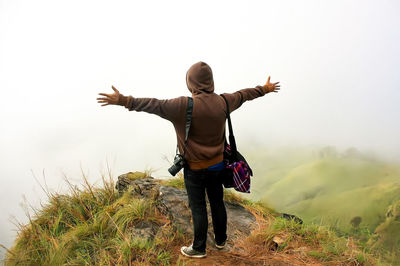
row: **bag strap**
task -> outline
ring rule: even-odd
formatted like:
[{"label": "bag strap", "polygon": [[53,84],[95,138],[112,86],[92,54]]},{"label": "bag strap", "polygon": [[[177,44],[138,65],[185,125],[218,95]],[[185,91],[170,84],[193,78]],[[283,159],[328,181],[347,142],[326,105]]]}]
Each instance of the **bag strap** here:
[{"label": "bag strap", "polygon": [[227,116],[229,131],[229,143],[231,147],[231,150],[232,154],[234,157],[235,159],[237,156],[237,148],[235,138],[233,132],[232,124],[230,116],[229,105],[227,100],[223,94],[221,94],[226,104],[227,108],[226,116]]},{"label": "bag strap", "polygon": [[[191,124],[193,109],[193,99],[192,97],[188,97],[188,99],[186,111],[186,117],[185,134],[185,138],[183,156],[184,156],[186,151],[187,143],[188,136]],[[178,145],[177,143],[176,154],[178,154]]]}]

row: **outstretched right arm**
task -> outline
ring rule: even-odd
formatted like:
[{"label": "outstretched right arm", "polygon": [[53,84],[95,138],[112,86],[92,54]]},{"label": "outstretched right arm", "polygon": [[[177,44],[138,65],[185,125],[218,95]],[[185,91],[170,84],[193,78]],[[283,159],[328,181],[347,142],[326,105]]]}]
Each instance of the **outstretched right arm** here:
[{"label": "outstretched right arm", "polygon": [[106,103],[101,106],[110,105],[108,104],[116,105],[120,105],[126,107],[130,111],[143,111],[149,113],[155,114],[161,117],[170,121],[175,121],[180,118],[186,107],[187,101],[186,97],[181,97],[170,99],[166,99],[162,100],[154,98],[137,98],[130,96],[125,96],[120,93],[113,85],[112,88],[114,90],[114,94],[99,93],[99,95],[106,96],[101,98],[97,98],[99,103]]}]

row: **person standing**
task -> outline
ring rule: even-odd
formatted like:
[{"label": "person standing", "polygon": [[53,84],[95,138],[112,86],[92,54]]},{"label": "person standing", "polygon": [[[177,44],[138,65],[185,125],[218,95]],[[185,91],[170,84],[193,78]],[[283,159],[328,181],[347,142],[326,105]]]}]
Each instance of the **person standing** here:
[{"label": "person standing", "polygon": [[157,115],[172,122],[176,133],[179,151],[182,155],[185,146],[184,182],[187,192],[189,205],[192,213],[194,232],[194,239],[192,245],[181,247],[181,253],[186,256],[196,258],[206,257],[206,246],[208,223],[205,196],[206,192],[210,205],[215,239],[215,246],[219,249],[224,248],[227,238],[227,217],[223,198],[222,171],[224,168],[223,156],[225,137],[225,124],[227,112],[231,113],[240,107],[243,103],[265,95],[271,92],[278,92],[280,88],[279,82],[271,83],[269,76],[266,85],[243,89],[233,93],[223,93],[229,104],[229,110],[227,110],[226,104],[223,98],[214,92],[214,83],[212,70],[208,64],[200,61],[191,66],[186,74],[186,82],[193,99],[193,109],[191,125],[187,142],[185,147],[186,110],[188,98],[184,96],[171,99],[139,98],[123,95],[113,86],[114,94],[98,93],[103,96],[97,99],[101,106],[112,105],[122,105],[130,111],[142,111]]}]

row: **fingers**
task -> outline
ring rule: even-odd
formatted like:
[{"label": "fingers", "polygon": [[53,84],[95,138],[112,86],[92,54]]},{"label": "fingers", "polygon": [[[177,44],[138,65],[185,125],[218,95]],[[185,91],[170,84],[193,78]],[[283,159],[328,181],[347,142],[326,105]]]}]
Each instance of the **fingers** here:
[{"label": "fingers", "polygon": [[268,78],[266,84],[264,86],[267,90],[267,91],[271,92],[275,92],[276,94],[280,89],[280,85],[277,85],[281,82],[270,83],[271,76],[268,76]]},{"label": "fingers", "polygon": [[100,95],[108,97],[111,97],[111,94],[101,93],[98,94]]},{"label": "fingers", "polygon": [[120,93],[119,92],[113,85],[112,88],[116,93]]},{"label": "fingers", "polygon": [[98,100],[98,103],[108,103],[110,101],[106,100]]},{"label": "fingers", "polygon": [[113,100],[116,100],[114,99],[119,93],[119,92],[112,84],[112,89],[113,89],[115,93],[113,94],[101,93],[97,93],[100,95],[106,97],[101,97],[97,98],[99,104],[100,103],[105,103],[100,106],[103,106],[110,105]]},{"label": "fingers", "polygon": [[107,98],[95,98],[99,101],[108,101],[111,99]]}]

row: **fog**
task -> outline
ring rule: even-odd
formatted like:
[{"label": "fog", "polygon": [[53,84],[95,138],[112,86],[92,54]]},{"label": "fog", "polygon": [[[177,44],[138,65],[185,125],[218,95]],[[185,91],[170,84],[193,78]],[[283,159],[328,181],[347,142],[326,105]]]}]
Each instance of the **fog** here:
[{"label": "fog", "polygon": [[1,91],[0,118],[0,161],[1,192],[0,197],[0,243],[10,247],[17,233],[9,218],[15,216],[22,224],[28,221],[20,205],[24,194],[29,204],[38,208],[40,201],[46,202],[45,195],[34,177],[44,184],[44,176],[49,190],[61,192],[66,190],[63,180],[65,174],[75,185],[81,182],[82,171],[93,182],[98,182],[109,164],[114,177],[129,171],[152,169],[155,177],[167,178],[169,164],[164,157],[172,160],[175,151],[176,137],[171,123],[154,115],[129,111],[121,106],[100,106],[96,100],[99,92],[112,93],[112,84],[124,95],[165,99],[189,94],[185,81],[186,70],[194,63],[201,61],[207,62],[213,70],[216,93],[229,92],[264,84],[270,74],[272,82],[280,81],[282,90],[248,102],[232,114],[233,123],[239,148],[256,143],[262,147],[332,145],[343,149],[350,147],[373,152],[391,160],[400,161],[399,87],[400,49],[400,5],[398,1],[243,1],[136,1],[34,1],[0,0],[0,87]]}]

